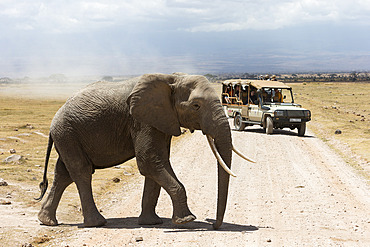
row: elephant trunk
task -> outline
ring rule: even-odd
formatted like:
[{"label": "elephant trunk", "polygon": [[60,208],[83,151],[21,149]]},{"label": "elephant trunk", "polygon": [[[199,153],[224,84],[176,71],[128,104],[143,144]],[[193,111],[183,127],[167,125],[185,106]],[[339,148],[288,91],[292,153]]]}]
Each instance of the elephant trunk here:
[{"label": "elephant trunk", "polygon": [[[217,206],[216,223],[213,224],[214,229],[218,229],[222,224],[227,202],[228,194],[229,180],[230,176],[218,163],[218,193]],[[225,135],[221,138],[215,138],[215,145],[223,160],[230,169],[231,167],[232,146],[230,130],[228,134],[229,135]]]},{"label": "elephant trunk", "polygon": [[[216,115],[218,117],[211,122],[215,123],[219,123],[212,128],[209,135],[214,139],[214,143],[218,152],[223,160],[227,167],[231,168],[232,146],[232,142],[230,126],[228,121],[220,105]],[[213,229],[218,229],[222,224],[226,207],[228,194],[229,180],[230,175],[223,169],[219,163],[217,164],[218,170],[218,187],[217,210],[216,221],[213,225]]]}]

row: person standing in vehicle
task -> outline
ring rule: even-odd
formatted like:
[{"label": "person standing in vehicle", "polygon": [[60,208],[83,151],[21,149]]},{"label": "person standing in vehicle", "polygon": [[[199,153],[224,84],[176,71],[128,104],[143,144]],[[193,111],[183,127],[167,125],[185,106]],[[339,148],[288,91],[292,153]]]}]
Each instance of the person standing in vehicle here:
[{"label": "person standing in vehicle", "polygon": [[235,96],[238,102],[239,100],[240,102],[240,87],[241,86],[237,85],[235,87]]},{"label": "person standing in vehicle", "polygon": [[256,91],[254,90],[252,90],[250,96],[250,103],[253,104],[258,104],[258,99],[256,93]]},{"label": "person standing in vehicle", "polygon": [[273,102],[275,102],[279,103],[283,102],[283,98],[281,93],[276,87],[274,90]]}]

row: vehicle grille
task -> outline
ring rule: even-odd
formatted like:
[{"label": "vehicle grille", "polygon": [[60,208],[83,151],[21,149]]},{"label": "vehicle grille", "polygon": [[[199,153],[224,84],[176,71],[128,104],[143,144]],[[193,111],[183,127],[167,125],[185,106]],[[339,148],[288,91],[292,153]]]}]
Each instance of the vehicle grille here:
[{"label": "vehicle grille", "polygon": [[296,110],[292,111],[292,110],[289,111],[290,110],[286,111],[287,116],[290,117],[304,117],[304,111],[302,110]]}]

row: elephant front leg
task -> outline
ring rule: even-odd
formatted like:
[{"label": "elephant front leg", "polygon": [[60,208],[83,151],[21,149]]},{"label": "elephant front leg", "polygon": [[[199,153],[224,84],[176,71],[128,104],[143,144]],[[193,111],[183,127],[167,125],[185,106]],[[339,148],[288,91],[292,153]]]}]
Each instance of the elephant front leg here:
[{"label": "elephant front leg", "polygon": [[191,212],[188,206],[186,192],[185,188],[181,182],[177,178],[170,165],[165,167],[164,175],[164,182],[168,183],[166,187],[164,187],[170,196],[173,204],[173,209],[172,222],[176,224],[182,224],[190,222],[195,220],[196,218]]},{"label": "elephant front leg", "polygon": [[[190,211],[187,203],[187,199],[186,192],[184,187],[176,177],[169,163],[169,161],[165,167],[165,168],[158,169],[158,168],[155,169],[156,171],[152,173],[150,177],[159,185],[164,188],[169,195],[170,195],[173,206],[173,211],[172,222],[176,224],[182,224],[190,222],[196,219],[196,218]],[[153,214],[156,203],[153,196],[150,200],[151,204],[145,205],[151,209]],[[158,198],[158,196],[154,197]]]},{"label": "elephant front leg", "polygon": [[170,137],[154,128],[146,126],[141,126],[141,131],[136,132],[132,132],[135,148],[135,152],[137,163],[140,173],[146,177],[144,189],[143,202],[143,211],[139,220],[143,219],[143,222],[146,216],[153,219],[157,217],[155,213],[155,208],[159,194],[160,187],[163,187],[170,196],[173,204],[173,212],[172,221],[176,224],[181,224],[193,221],[197,218],[191,213],[188,207],[186,193],[184,186],[180,183],[172,169],[169,158]]},{"label": "elephant front leg", "polygon": [[155,181],[148,177],[145,177],[145,181],[142,202],[142,211],[140,216],[139,217],[138,223],[141,225],[149,225],[162,224],[163,222],[161,218],[156,214],[155,210],[160,192],[161,186],[156,183]]}]

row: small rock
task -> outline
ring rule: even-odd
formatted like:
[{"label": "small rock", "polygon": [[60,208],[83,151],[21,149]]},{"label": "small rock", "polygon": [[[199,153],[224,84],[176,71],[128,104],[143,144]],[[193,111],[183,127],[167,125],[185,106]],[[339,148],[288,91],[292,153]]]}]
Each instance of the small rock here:
[{"label": "small rock", "polygon": [[26,128],[30,129],[34,129],[34,127],[30,124],[26,124]]},{"label": "small rock", "polygon": [[143,241],[143,237],[136,237],[135,240],[137,242]]},{"label": "small rock", "polygon": [[273,241],[271,239],[267,239],[267,243],[268,241],[269,243]]},{"label": "small rock", "polygon": [[343,132],[341,130],[337,129],[334,134],[341,134]]},{"label": "small rock", "polygon": [[332,106],[332,109],[337,109],[337,107],[336,106]]},{"label": "small rock", "polygon": [[0,199],[0,205],[9,205],[12,203],[9,201],[5,201],[7,200]]},{"label": "small rock", "polygon": [[16,150],[14,149],[10,149],[9,151],[11,154],[15,154],[16,152]]},{"label": "small rock", "polygon": [[35,247],[30,243],[24,243],[26,244],[22,244],[22,247]]},{"label": "small rock", "polygon": [[8,186],[8,184],[4,179],[0,178],[0,186]]},{"label": "small rock", "polygon": [[111,180],[115,183],[119,183],[120,182],[120,178],[116,177]]},{"label": "small rock", "polygon": [[7,163],[15,162],[20,161],[23,157],[20,155],[14,154],[10,156],[6,158],[5,158],[4,162]]}]

